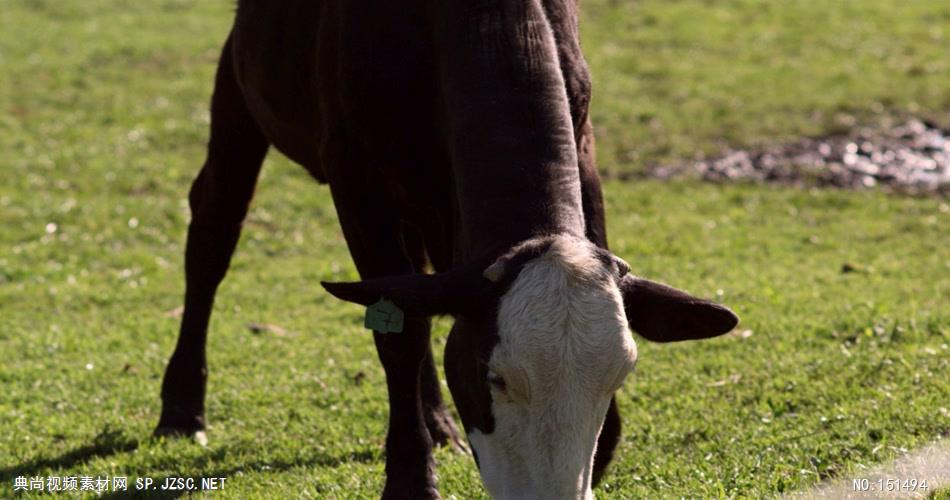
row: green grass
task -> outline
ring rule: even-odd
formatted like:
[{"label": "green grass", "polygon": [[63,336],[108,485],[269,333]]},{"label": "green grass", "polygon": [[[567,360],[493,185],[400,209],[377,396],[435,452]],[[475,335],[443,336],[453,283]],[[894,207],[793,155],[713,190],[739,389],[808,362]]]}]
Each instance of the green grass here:
[{"label": "green grass", "polygon": [[950,500],[950,488],[943,488],[935,491],[928,497],[931,500]]},{"label": "green grass", "polygon": [[841,130],[880,112],[915,113],[950,125],[950,60],[946,56],[950,42],[950,3],[928,0],[909,0],[896,3],[889,0],[809,0],[787,1],[751,0],[592,0],[583,2],[585,16],[581,29],[594,81],[593,111],[601,168],[612,174],[636,173],[648,165],[719,152],[724,145],[754,146],[804,135],[818,135]]},{"label": "green grass", "polygon": [[[278,155],[270,156],[241,245],[218,297],[210,341],[209,448],[147,438],[158,416],[160,375],[174,342],[182,288],[181,256],[188,214],[184,195],[203,157],[211,79],[219,46],[228,28],[230,1],[0,0],[0,353],[0,497],[9,496],[15,475],[90,475],[228,477],[223,497],[364,497],[378,494],[383,478],[382,448],[387,410],[383,377],[360,308],[331,299],[316,282],[355,278],[326,190]],[[620,498],[661,496],[756,497],[803,488],[825,477],[856,477],[852,472],[950,433],[950,307],[950,209],[946,200],[859,193],[652,182],[606,183],[611,244],[639,272],[734,306],[751,334],[683,345],[640,344],[641,361],[619,396],[626,431],[616,461],[597,494]],[[949,110],[946,58],[935,57],[949,18],[939,2],[830,2],[807,1],[764,8],[765,2],[615,2],[587,0],[585,46],[595,76],[595,115],[604,166],[617,173],[715,148],[830,130],[837,114],[871,112],[879,105],[939,115]],[[465,498],[483,495],[472,459],[443,451],[437,454],[442,493]],[[280,325],[288,334],[250,333],[250,322]],[[441,320],[435,342],[440,353],[449,322]],[[841,38],[822,31],[825,26],[849,28]]]}]

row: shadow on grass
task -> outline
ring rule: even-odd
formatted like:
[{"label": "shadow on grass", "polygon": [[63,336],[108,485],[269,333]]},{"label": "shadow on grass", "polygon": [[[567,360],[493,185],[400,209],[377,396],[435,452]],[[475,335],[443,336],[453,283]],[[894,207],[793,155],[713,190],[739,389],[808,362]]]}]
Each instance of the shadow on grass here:
[{"label": "shadow on grass", "polygon": [[[163,490],[145,491],[136,489],[130,484],[130,489],[126,491],[111,492],[103,494],[98,498],[103,499],[121,499],[125,498],[144,499],[172,499],[181,497],[194,492],[182,490]],[[160,485],[163,484],[166,478],[156,479],[156,484]]]},{"label": "shadow on grass", "polygon": [[[206,465],[247,450],[245,446],[228,446],[208,455],[197,457],[189,463],[178,463],[178,470],[195,472],[153,477],[143,474],[137,477],[150,477],[153,481],[151,490],[136,490],[136,477],[128,477],[128,491],[105,492],[100,498],[154,498],[159,499],[180,498],[197,490],[163,489],[167,479],[194,477],[195,488],[201,488],[203,478],[230,478],[239,473],[255,473],[280,472],[303,467],[326,467],[333,468],[350,463],[370,463],[380,458],[378,453],[368,449],[348,451],[337,455],[316,455],[274,460],[263,459],[222,468],[207,470]],[[0,483],[12,484],[14,479],[21,476],[30,477],[35,476],[43,469],[68,469],[95,459],[136,450],[140,444],[139,440],[126,437],[122,431],[107,426],[92,439],[91,443],[83,445],[51,458],[38,458],[0,469]],[[226,480],[222,487],[227,488]]]},{"label": "shadow on grass", "polygon": [[0,469],[0,483],[12,483],[13,479],[20,476],[35,476],[39,470],[47,468],[56,469],[69,468],[86,462],[92,459],[135,450],[139,445],[139,441],[125,437],[121,431],[107,426],[97,435],[93,438],[90,444],[83,445],[52,458],[40,458],[31,460],[9,467]]},{"label": "shadow on grass", "polygon": [[[227,481],[239,473],[278,473],[298,468],[317,467],[328,467],[333,468],[350,463],[370,463],[379,459],[378,453],[368,450],[351,451],[336,456],[320,455],[309,457],[298,457],[290,459],[262,460],[238,464],[230,467],[209,470],[203,469],[202,464],[232,456],[239,451],[246,451],[246,447],[238,446],[219,449],[209,456],[199,457],[191,463],[178,464],[182,469],[193,472],[155,477],[144,475],[140,477],[150,477],[153,481],[151,490],[139,490],[135,488],[134,477],[129,478],[128,490],[107,492],[100,496],[101,499],[124,499],[128,498],[165,499],[172,499],[200,492],[203,478],[225,478],[217,489],[228,489]],[[177,480],[183,478],[193,478],[192,489],[162,489],[168,479]]]},{"label": "shadow on grass", "polygon": [[[195,463],[193,470],[201,470],[204,477],[223,477],[227,478],[237,473],[282,472],[293,469],[311,467],[334,468],[347,464],[358,463],[371,463],[381,459],[379,454],[369,449],[348,451],[337,455],[329,455],[321,454],[309,457],[305,456],[287,459],[265,460],[258,460],[237,464],[224,468],[214,469],[207,472]],[[217,460],[228,456],[232,456],[238,452],[244,452],[248,448],[240,447],[218,449],[214,454]]]}]

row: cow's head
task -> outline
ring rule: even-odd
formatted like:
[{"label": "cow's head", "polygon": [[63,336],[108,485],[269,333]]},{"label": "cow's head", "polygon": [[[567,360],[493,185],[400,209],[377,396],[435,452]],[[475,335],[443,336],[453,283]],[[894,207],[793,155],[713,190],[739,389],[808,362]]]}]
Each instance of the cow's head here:
[{"label": "cow's head", "polygon": [[413,315],[453,314],[456,319],[445,351],[445,369],[449,385],[487,489],[494,498],[591,498],[592,466],[596,443],[611,397],[637,362],[637,349],[628,327],[648,339],[662,342],[712,337],[730,331],[739,319],[728,309],[661,284],[630,276],[628,264],[585,240],[564,235],[527,240],[493,262],[433,275],[399,276],[346,284],[324,284],[337,297],[367,305],[385,296]]}]

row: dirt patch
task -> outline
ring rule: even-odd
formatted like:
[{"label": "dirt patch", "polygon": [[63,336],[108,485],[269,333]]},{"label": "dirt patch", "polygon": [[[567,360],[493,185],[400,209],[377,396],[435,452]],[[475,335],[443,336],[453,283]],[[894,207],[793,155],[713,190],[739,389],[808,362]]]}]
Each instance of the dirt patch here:
[{"label": "dirt patch", "polygon": [[730,150],[718,158],[698,160],[687,164],[658,166],[648,169],[648,175],[664,179],[683,176],[699,176],[706,180],[720,182],[744,180],[802,185],[814,185],[856,189],[879,187],[903,192],[918,193],[934,193],[941,196],[950,195],[950,131],[923,120],[911,119],[893,126],[881,125],[858,128],[848,133],[818,138],[806,138],[791,143],[773,146],[757,150]]}]

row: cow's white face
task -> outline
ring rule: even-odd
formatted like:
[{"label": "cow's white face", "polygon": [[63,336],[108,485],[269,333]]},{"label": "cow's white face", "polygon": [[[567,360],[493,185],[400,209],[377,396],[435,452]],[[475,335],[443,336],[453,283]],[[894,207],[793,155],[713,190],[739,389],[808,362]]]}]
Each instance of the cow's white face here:
[{"label": "cow's white face", "polygon": [[[453,313],[455,322],[445,345],[445,376],[476,457],[486,488],[496,498],[590,498],[596,441],[613,395],[633,367],[638,356],[628,326],[649,340],[663,342],[708,338],[726,333],[738,323],[738,317],[727,308],[660,283],[631,275],[625,262],[586,240],[566,234],[534,237],[516,245],[485,268],[484,261],[476,260],[446,272],[432,275],[417,274],[387,277],[353,283],[323,283],[327,290],[343,299],[370,306],[384,296],[413,316]],[[613,450],[609,448],[598,465],[601,473]]]},{"label": "cow's white face", "polygon": [[487,364],[494,424],[491,434],[474,428],[469,434],[469,440],[477,456],[483,481],[493,498],[590,498],[592,466],[596,443],[611,397],[634,367],[637,357],[636,346],[629,332],[621,294],[612,270],[594,254],[592,245],[569,238],[557,238],[543,256],[527,262],[500,301],[497,319],[498,341]]}]

